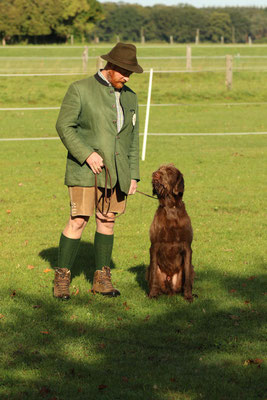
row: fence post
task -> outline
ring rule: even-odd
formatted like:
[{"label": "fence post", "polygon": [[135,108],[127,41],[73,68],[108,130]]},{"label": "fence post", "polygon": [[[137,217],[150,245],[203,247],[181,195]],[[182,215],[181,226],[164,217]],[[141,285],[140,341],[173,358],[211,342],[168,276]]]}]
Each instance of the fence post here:
[{"label": "fence post", "polygon": [[145,42],[144,29],[142,26],[141,29],[140,33],[141,39],[141,44],[145,44]]},{"label": "fence post", "polygon": [[97,58],[97,65],[96,63],[97,67],[97,70],[105,68],[104,67],[104,61],[100,56],[98,57]]},{"label": "fence post", "polygon": [[198,28],[196,32],[195,44],[198,45],[199,43],[200,30]]},{"label": "fence post", "polygon": [[117,44],[119,41],[120,43],[120,39],[119,35],[116,35]]},{"label": "fence post", "polygon": [[75,44],[74,43],[74,37],[75,36],[71,35],[71,45]]},{"label": "fence post", "polygon": [[223,46],[224,42],[224,36],[221,36],[221,43]]},{"label": "fence post", "polygon": [[172,46],[173,42],[173,36],[171,34],[170,39],[170,43]]},{"label": "fence post", "polygon": [[153,68],[150,69],[150,74],[148,91],[147,106],[146,110],[146,114],[145,125],[143,142],[142,157],[142,161],[146,160],[145,159],[146,149],[147,136],[148,130],[149,114],[150,110],[150,105],[152,88],[153,72]]},{"label": "fence post", "polygon": [[226,55],[226,85],[228,90],[230,90],[232,89],[233,77],[233,59],[232,55]]},{"label": "fence post", "polygon": [[232,26],[232,41],[233,45],[235,42],[235,28],[236,27]]},{"label": "fence post", "polygon": [[252,45],[252,39],[250,35],[248,38],[248,44],[251,45]]},{"label": "fence post", "polygon": [[192,63],[191,50],[191,46],[188,45],[186,49],[186,70],[191,70],[192,68]]},{"label": "fence post", "polygon": [[85,46],[84,49],[82,56],[83,66],[83,72],[86,72],[87,71],[88,57],[88,46]]}]

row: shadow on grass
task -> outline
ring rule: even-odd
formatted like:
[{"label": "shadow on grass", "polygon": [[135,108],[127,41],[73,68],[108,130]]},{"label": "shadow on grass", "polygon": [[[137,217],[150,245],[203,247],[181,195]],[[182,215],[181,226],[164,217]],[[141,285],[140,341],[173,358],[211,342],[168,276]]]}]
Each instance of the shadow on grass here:
[{"label": "shadow on grass", "polygon": [[129,268],[129,269],[127,270],[136,275],[136,280],[140,288],[147,293],[148,293],[148,287],[146,279],[145,281],[146,266],[143,264],[137,266]]},{"label": "shadow on grass", "polygon": [[[95,265],[94,254],[94,247],[92,243],[81,241],[77,257],[73,266],[71,272],[72,279],[83,274],[88,282],[93,282],[93,276],[96,269]],[[53,269],[57,268],[58,252],[58,247],[50,247],[52,248],[45,249],[40,252],[39,255],[43,260],[48,261]],[[115,264],[111,261],[110,269],[115,268]]]},{"label": "shadow on grass", "polygon": [[[264,318],[264,303],[259,302],[256,310],[246,306],[234,306],[224,305],[213,299],[198,300],[190,305],[177,296],[170,298],[163,296],[157,301],[142,300],[144,308],[149,309],[149,315],[143,315],[142,306],[137,310],[136,299],[114,299],[106,299],[100,296],[81,294],[68,303],[63,303],[51,298],[44,299],[42,295],[30,296],[22,292],[14,297],[9,316],[5,322],[3,334],[5,352],[2,363],[1,399],[13,400],[17,399],[34,400],[41,398],[63,400],[103,399],[108,400],[163,400],[210,399],[214,400],[243,399],[264,399],[264,365],[244,365],[245,360],[262,356],[259,350],[265,339],[263,334]],[[255,301],[260,300],[265,289],[263,275],[247,281],[248,287],[233,294],[237,299],[242,301],[253,292]],[[238,276],[225,276],[213,271],[213,280],[221,282],[226,291],[241,283]],[[141,266],[136,266],[132,272],[137,272],[141,281]],[[199,279],[207,280],[206,274],[199,273]],[[39,308],[32,308],[37,304]]]}]

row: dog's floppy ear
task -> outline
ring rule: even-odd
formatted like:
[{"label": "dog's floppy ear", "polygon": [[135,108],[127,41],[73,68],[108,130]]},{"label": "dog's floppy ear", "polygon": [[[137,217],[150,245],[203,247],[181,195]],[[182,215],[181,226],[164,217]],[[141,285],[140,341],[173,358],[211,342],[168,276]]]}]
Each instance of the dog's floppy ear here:
[{"label": "dog's floppy ear", "polygon": [[179,173],[177,181],[173,189],[173,193],[176,195],[180,195],[181,198],[183,196],[184,188],[184,182],[183,175],[180,173]]}]

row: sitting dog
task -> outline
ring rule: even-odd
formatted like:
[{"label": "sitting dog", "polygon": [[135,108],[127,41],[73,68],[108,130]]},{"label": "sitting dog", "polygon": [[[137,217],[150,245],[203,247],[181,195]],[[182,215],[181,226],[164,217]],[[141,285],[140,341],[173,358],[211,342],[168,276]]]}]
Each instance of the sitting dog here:
[{"label": "sitting dog", "polygon": [[193,302],[192,288],[194,277],[194,270],[192,264],[192,252],[191,245],[193,237],[193,232],[190,219],[186,211],[184,203],[182,200],[184,189],[184,181],[182,173],[172,164],[159,166],[161,167],[152,174],[153,195],[157,195],[159,201],[159,205],[150,228],[150,239],[151,243],[150,252],[150,264],[147,271],[147,277],[149,288],[149,298],[156,297],[163,293],[172,295],[179,292],[183,292],[185,300]]}]

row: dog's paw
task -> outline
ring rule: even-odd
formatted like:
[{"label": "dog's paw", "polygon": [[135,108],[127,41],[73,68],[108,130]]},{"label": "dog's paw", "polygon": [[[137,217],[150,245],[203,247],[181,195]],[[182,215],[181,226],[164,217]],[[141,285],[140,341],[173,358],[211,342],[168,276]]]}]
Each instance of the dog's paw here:
[{"label": "dog's paw", "polygon": [[155,291],[151,291],[148,295],[149,298],[152,299],[154,298],[155,299],[158,297],[159,293]]},{"label": "dog's paw", "polygon": [[187,302],[192,303],[194,299],[193,298],[192,294],[188,295],[184,295],[184,298]]}]

